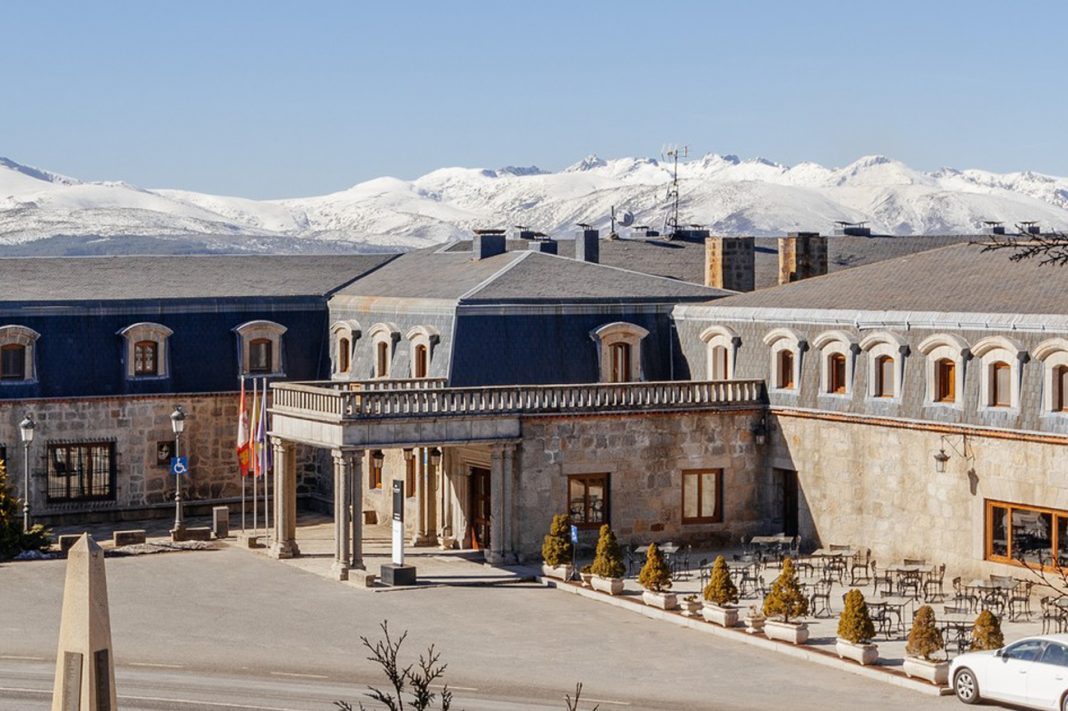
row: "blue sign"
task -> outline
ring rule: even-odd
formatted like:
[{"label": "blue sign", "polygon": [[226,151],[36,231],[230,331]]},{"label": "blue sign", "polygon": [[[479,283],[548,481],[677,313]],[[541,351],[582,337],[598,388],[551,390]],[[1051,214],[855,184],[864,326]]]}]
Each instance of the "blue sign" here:
[{"label": "blue sign", "polygon": [[188,459],[184,456],[179,457],[172,457],[171,462],[171,473],[176,476],[180,476],[188,474]]},{"label": "blue sign", "polygon": [[570,533],[571,541],[574,545],[579,543],[578,529],[576,525],[570,525]]}]

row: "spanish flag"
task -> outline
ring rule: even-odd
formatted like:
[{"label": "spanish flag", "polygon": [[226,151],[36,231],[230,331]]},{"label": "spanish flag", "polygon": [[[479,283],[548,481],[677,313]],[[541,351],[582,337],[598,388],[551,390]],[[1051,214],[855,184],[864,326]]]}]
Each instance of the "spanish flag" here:
[{"label": "spanish flag", "polygon": [[249,475],[250,457],[249,438],[248,434],[249,422],[248,414],[246,409],[245,378],[241,377],[241,387],[236,445],[236,451],[238,459],[241,477]]}]

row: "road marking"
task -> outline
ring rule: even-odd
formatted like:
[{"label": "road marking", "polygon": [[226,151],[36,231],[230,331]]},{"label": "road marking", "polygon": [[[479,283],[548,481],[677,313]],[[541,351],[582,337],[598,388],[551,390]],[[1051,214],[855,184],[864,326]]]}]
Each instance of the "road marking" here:
[{"label": "road marking", "polygon": [[[451,684],[446,686],[448,686],[449,690],[457,690],[462,691],[477,692],[479,689],[472,687],[456,686]],[[430,684],[431,687],[436,688],[443,688],[447,685],[443,684]]]},{"label": "road marking", "polygon": [[588,702],[602,704],[606,704],[624,706],[630,706],[631,704],[627,702],[612,700],[589,698],[584,697],[583,700]]},{"label": "road marking", "polygon": [[324,675],[296,673],[274,671],[270,671],[269,674],[273,676],[278,676],[302,678],[321,679],[328,679],[331,677]]},{"label": "road marking", "polygon": [[14,660],[29,661],[46,661],[45,658],[30,656],[1,655],[0,655],[0,659]]},{"label": "road marking", "polygon": [[180,669],[185,668],[181,665],[158,663],[130,662],[126,665],[131,666],[144,667],[159,668]]},{"label": "road marking", "polygon": [[165,703],[190,705],[196,708],[206,708],[237,709],[241,711],[300,711],[302,710],[289,707],[278,707],[256,706],[244,704],[234,704],[222,702],[212,702],[197,700],[190,700],[160,697],[152,697],[120,695],[116,698],[123,700],[165,702]]}]

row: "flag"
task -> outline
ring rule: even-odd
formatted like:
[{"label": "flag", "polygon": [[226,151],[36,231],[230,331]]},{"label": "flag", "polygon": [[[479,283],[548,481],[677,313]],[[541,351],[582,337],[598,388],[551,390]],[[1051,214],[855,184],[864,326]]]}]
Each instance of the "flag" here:
[{"label": "flag", "polygon": [[251,413],[250,421],[251,425],[248,434],[248,449],[251,462],[251,472],[254,477],[259,476],[259,450],[257,437],[259,404],[258,397],[258,385],[255,377],[253,380],[253,389],[251,405],[250,409]]},{"label": "flag", "polygon": [[238,459],[241,477],[249,475],[250,460],[250,456],[248,436],[248,414],[246,408],[246,398],[244,377],[241,380],[241,387],[236,444],[236,451]]},{"label": "flag", "polygon": [[257,440],[259,448],[259,461],[258,476],[265,477],[268,466],[267,427],[267,381],[264,377],[261,393],[261,403],[259,411],[259,419],[257,425]]}]

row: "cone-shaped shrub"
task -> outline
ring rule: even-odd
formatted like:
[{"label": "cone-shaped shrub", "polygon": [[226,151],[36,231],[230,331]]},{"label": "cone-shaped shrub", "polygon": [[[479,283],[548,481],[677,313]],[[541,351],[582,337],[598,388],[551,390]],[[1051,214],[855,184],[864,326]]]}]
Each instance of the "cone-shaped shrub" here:
[{"label": "cone-shaped shrub", "polygon": [[605,524],[600,527],[599,537],[592,569],[592,574],[606,578],[622,578],[625,572],[625,566],[623,562],[620,547],[609,525]]},{"label": "cone-shaped shrub", "polygon": [[840,617],[837,632],[837,637],[855,644],[866,644],[871,642],[875,635],[875,630],[862,592],[858,589],[852,589],[845,595],[844,609]]},{"label": "cone-shaped shrub", "polygon": [[988,610],[984,610],[978,615],[973,628],[971,646],[971,650],[995,650],[1004,646],[1004,637],[1000,627],[1000,619]]},{"label": "cone-shaped shrub", "polygon": [[40,524],[32,525],[29,531],[23,532],[22,501],[14,495],[8,484],[5,461],[0,460],[0,560],[12,558],[25,550],[44,551],[50,546],[50,531]]},{"label": "cone-shaped shrub", "polygon": [[553,517],[549,533],[545,536],[541,551],[545,564],[553,567],[566,565],[572,562],[573,551],[570,536],[570,517],[566,514],[560,514]]},{"label": "cone-shaped shrub", "polygon": [[647,549],[646,561],[639,574],[639,583],[645,589],[654,592],[660,592],[670,589],[672,584],[670,568],[664,559],[656,544],[652,542]]},{"label": "cone-shaped shrub", "polygon": [[781,617],[783,622],[789,622],[791,618],[798,618],[808,613],[808,599],[804,594],[794,570],[792,559],[788,557],[784,559],[781,573],[773,583],[769,592],[764,601],[763,608],[764,614],[769,617]]},{"label": "cone-shaped shrub", "polygon": [[928,661],[933,661],[933,656],[944,647],[943,637],[935,622],[934,610],[928,605],[924,605],[917,610],[913,622],[906,647],[906,653],[911,656],[918,657]]},{"label": "cone-shaped shrub", "polygon": [[703,599],[719,607],[738,602],[739,598],[738,591],[730,576],[729,570],[724,557],[720,555],[714,561],[709,580],[703,591]]}]

